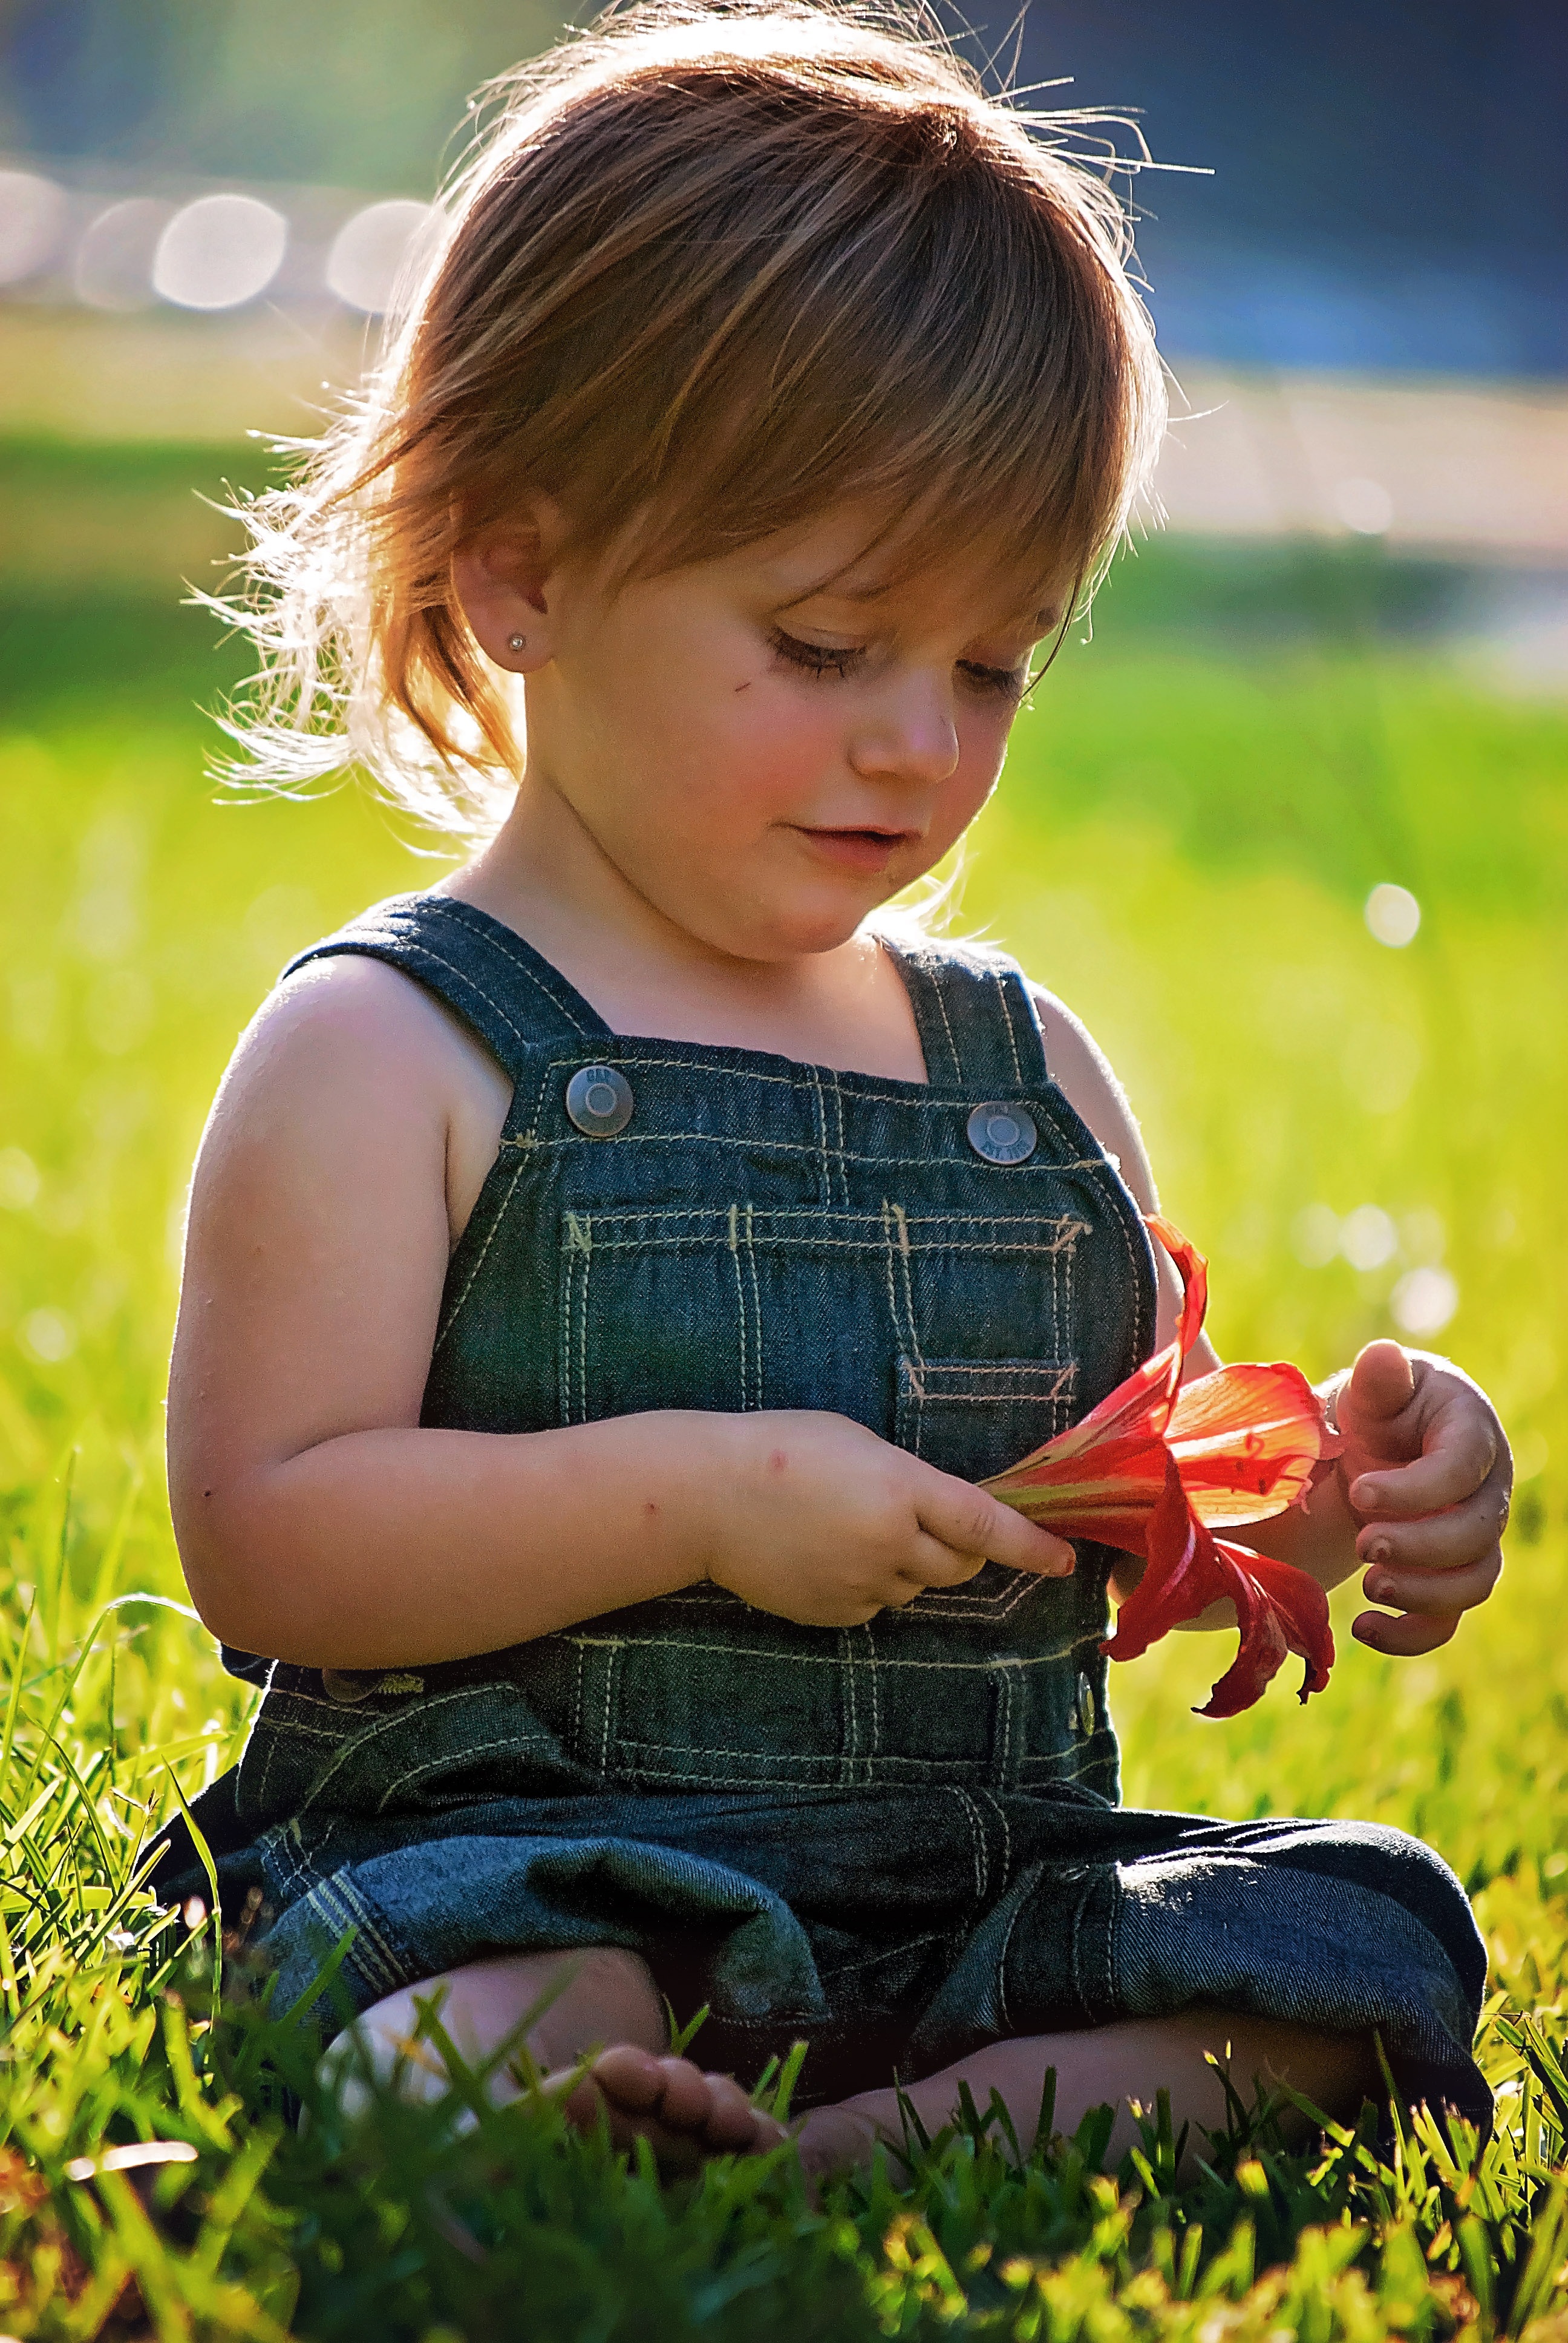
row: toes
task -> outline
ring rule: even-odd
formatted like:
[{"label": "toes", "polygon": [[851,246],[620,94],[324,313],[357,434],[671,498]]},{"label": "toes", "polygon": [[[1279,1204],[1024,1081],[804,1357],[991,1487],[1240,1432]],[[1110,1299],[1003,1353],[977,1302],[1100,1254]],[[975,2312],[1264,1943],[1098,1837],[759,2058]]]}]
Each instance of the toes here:
[{"label": "toes", "polygon": [[711,2074],[705,2078],[709,2087],[709,2108],[705,2127],[705,2137],[720,2151],[749,2149],[759,2145],[761,2127],[770,2120],[759,2115],[739,2086],[729,2077]]},{"label": "toes", "polygon": [[662,2122],[674,2131],[699,2132],[706,2127],[713,2107],[712,2079],[685,2058],[667,2057],[657,2062],[663,2077],[663,2091],[658,2112]]},{"label": "toes", "polygon": [[632,2045],[617,2045],[599,2055],[589,2070],[591,2081],[612,2105],[632,2114],[648,2113],[660,2107],[668,2087],[667,2067],[674,2062],[658,2059],[650,2053]]}]

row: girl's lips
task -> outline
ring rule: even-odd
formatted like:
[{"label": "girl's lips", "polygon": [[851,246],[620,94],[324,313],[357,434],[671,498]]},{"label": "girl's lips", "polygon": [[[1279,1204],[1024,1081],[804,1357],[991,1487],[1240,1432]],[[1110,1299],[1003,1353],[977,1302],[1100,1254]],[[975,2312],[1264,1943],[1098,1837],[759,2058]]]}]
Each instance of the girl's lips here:
[{"label": "girl's lips", "polygon": [[867,875],[881,872],[896,850],[916,834],[909,830],[885,831],[869,829],[838,829],[800,827],[799,833],[820,856],[840,868]]}]

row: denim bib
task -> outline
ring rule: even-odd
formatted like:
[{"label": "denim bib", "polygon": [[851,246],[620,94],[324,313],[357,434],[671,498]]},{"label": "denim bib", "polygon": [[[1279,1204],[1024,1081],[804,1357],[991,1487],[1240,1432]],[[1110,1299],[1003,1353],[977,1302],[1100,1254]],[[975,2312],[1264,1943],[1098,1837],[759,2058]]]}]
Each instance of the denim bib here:
[{"label": "denim bib", "polygon": [[[428,895],[388,901],[293,964],[345,952],[375,955],[417,979],[478,1035],[515,1084],[498,1156],[450,1264],[421,1417],[426,1424],[514,1434],[655,1409],[835,1411],[966,1481],[996,1472],[1075,1420],[1132,1369],[1151,1346],[1156,1296],[1150,1242],[1119,1174],[1048,1074],[1034,1003],[1018,968],[996,955],[947,947],[895,948],[926,1054],[927,1085],[838,1071],[746,1051],[620,1037],[519,937],[470,905]],[[476,1670],[512,1686],[534,1726],[514,1761],[543,1788],[570,1777],[648,1787],[849,1789],[942,1781],[993,1788],[1073,1781],[1113,1797],[1118,1759],[1105,1699],[1106,1552],[1089,1546],[1065,1583],[989,1564],[976,1578],[847,1630],[795,1625],[706,1583],[472,1662],[422,1670],[425,1692],[449,1691],[440,1737],[464,1767],[463,1687],[477,1694]],[[430,1797],[440,1758],[420,1737],[420,1795]],[[338,1694],[369,1693],[386,1674],[332,1679]]]}]

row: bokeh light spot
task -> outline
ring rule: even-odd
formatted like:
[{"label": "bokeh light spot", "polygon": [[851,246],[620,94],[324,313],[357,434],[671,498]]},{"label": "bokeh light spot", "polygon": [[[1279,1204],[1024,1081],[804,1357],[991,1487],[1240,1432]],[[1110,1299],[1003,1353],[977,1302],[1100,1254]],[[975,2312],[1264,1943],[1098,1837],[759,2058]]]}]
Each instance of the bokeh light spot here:
[{"label": "bokeh light spot", "polygon": [[166,226],[156,246],[151,278],[156,291],[171,304],[198,310],[217,310],[239,306],[263,293],[280,267],[287,244],[287,223],[279,212],[256,198],[232,192],[198,198],[177,212]]},{"label": "bokeh light spot", "polygon": [[1368,1272],[1381,1268],[1392,1260],[1399,1245],[1398,1231],[1391,1216],[1380,1207],[1369,1203],[1361,1205],[1346,1216],[1340,1232],[1340,1247],[1347,1262],[1358,1271]]},{"label": "bokeh light spot", "polygon": [[1449,1272],[1437,1266],[1422,1266],[1408,1272],[1396,1284],[1390,1301],[1391,1314],[1402,1331],[1419,1339],[1435,1334],[1447,1325],[1459,1307],[1458,1283]]},{"label": "bokeh light spot", "polygon": [[1422,910],[1418,900],[1408,889],[1392,882],[1376,885],[1367,898],[1362,915],[1369,931],[1376,940],[1392,949],[1402,949],[1412,941],[1422,924]]},{"label": "bokeh light spot", "polygon": [[153,299],[152,269],[159,240],[171,215],[171,206],[148,198],[133,198],[110,206],[91,222],[78,243],[73,267],[73,283],[77,297],[86,306],[109,312],[128,312],[150,304]]},{"label": "bokeh light spot", "polygon": [[24,1345],[35,1359],[44,1363],[59,1363],[71,1356],[76,1346],[76,1330],[71,1319],[59,1310],[46,1307],[34,1311],[24,1320],[21,1330]]},{"label": "bokeh light spot", "polygon": [[34,173],[0,169],[0,284],[17,283],[41,269],[55,256],[65,227],[66,206],[63,191],[50,180]]},{"label": "bokeh light spot", "polygon": [[379,314],[388,307],[397,277],[416,238],[436,216],[433,206],[404,198],[374,203],[352,216],[336,236],[327,261],[326,278],[329,289],[347,305],[369,314]]},{"label": "bokeh light spot", "polygon": [[1293,1222],[1292,1236],[1297,1259],[1305,1266],[1316,1268],[1326,1267],[1339,1256],[1342,1227],[1338,1216],[1327,1204],[1314,1203],[1303,1209]]},{"label": "bokeh light spot", "polygon": [[40,1173],[31,1157],[21,1147],[10,1146],[0,1151],[0,1208],[17,1212],[28,1210],[37,1200],[41,1186]]},{"label": "bokeh light spot", "polygon": [[1336,516],[1352,532],[1371,537],[1386,533],[1392,521],[1394,509],[1392,496],[1382,484],[1367,477],[1353,477],[1338,481],[1331,496]]}]

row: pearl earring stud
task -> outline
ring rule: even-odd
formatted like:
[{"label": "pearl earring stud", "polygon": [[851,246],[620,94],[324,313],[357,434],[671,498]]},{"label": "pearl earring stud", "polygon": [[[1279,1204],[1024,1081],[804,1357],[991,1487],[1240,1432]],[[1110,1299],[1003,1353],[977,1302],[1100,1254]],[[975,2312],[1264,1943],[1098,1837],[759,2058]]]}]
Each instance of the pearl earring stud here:
[{"label": "pearl earring stud", "polygon": [[519,633],[514,633],[508,638],[508,647],[514,653],[521,651],[526,646],[526,637]]}]

